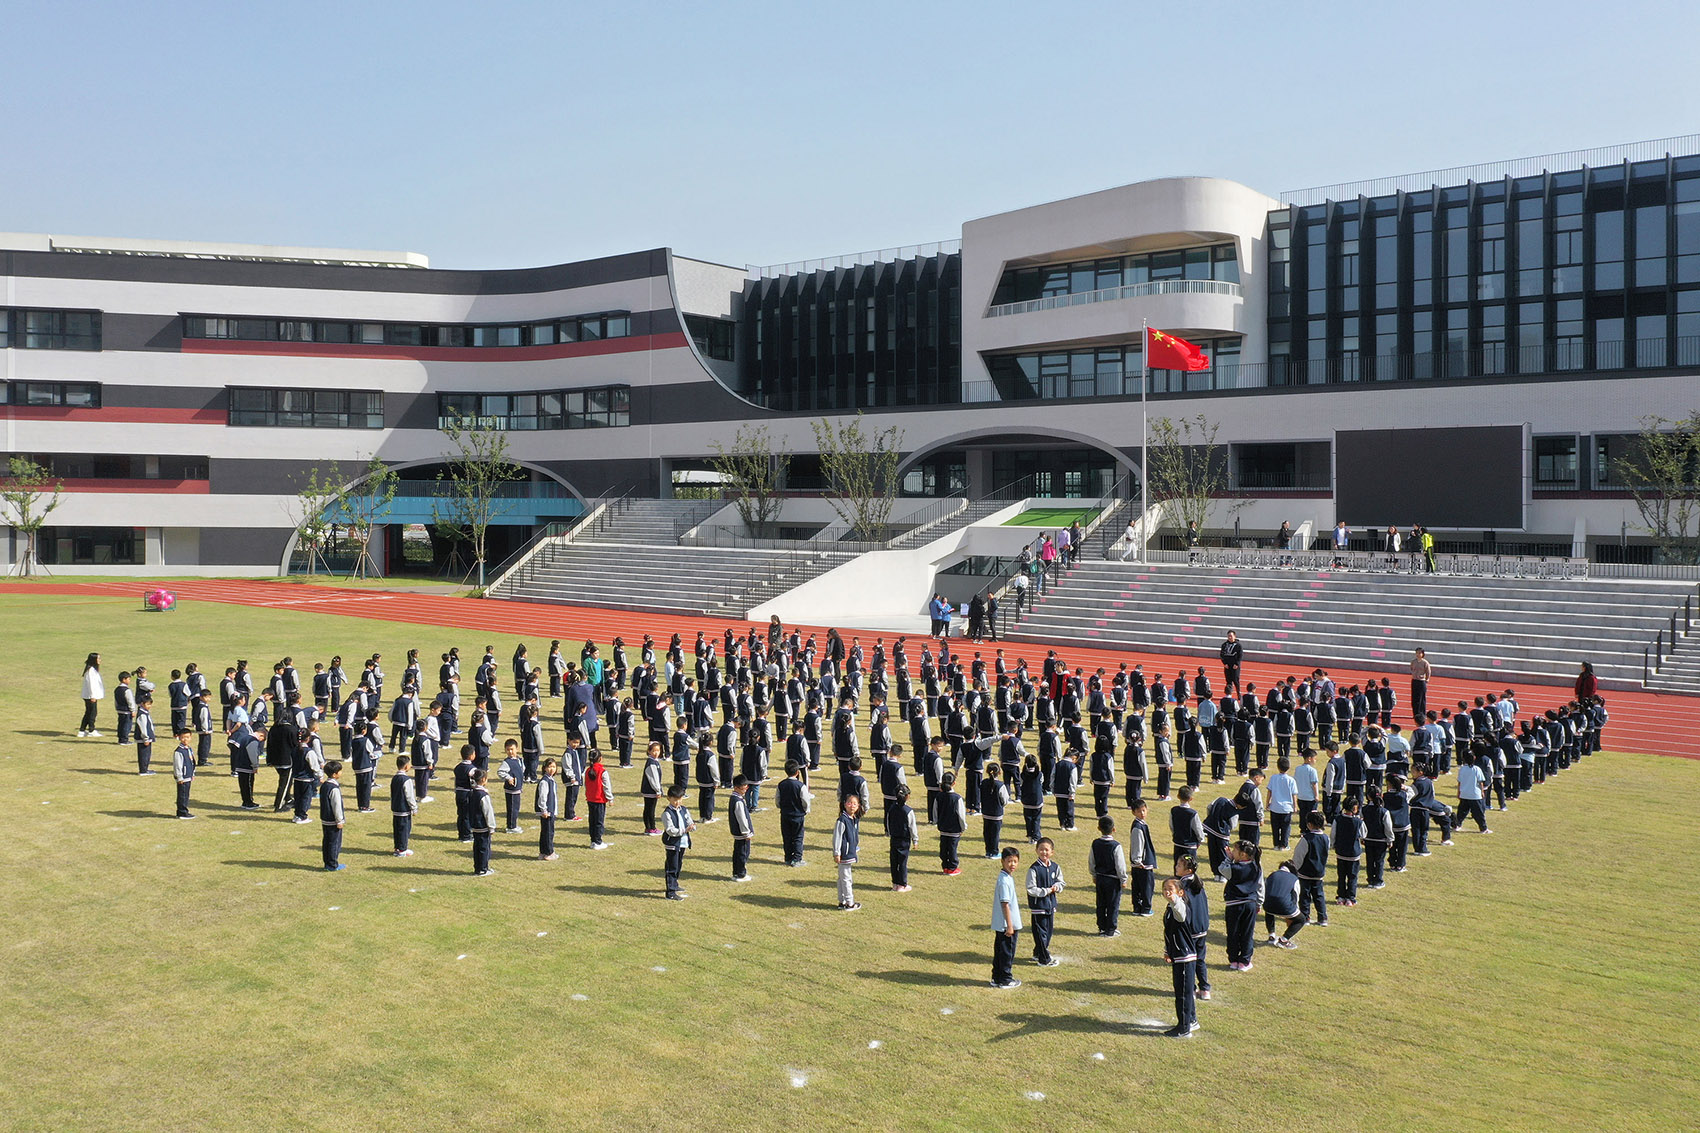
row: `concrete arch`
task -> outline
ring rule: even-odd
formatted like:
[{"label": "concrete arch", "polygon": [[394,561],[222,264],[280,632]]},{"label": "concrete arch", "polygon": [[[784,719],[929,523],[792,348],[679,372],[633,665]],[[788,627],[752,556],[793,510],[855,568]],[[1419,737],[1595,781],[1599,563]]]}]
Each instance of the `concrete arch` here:
[{"label": "concrete arch", "polygon": [[[551,470],[535,463],[510,457],[510,462],[530,472],[535,473],[562,486],[585,507],[589,508],[589,499],[570,482]],[[300,532],[299,524],[290,534],[284,546],[278,568],[279,577],[289,574],[289,566],[299,540]],[[400,472],[407,469],[445,463],[442,455],[432,458],[401,461],[386,464],[390,470]],[[342,492],[361,484],[368,477],[364,474],[340,486]]]},{"label": "concrete arch", "polygon": [[1117,448],[1096,437],[1071,430],[1042,425],[1033,425],[1014,430],[1004,427],[983,427],[967,430],[930,441],[924,446],[905,456],[897,468],[897,475],[902,476],[918,461],[941,450],[965,445],[977,440],[987,440],[1008,437],[1012,432],[1072,442],[1084,447],[1092,448],[1111,456],[1121,468],[1137,480],[1139,476],[1139,464]]}]

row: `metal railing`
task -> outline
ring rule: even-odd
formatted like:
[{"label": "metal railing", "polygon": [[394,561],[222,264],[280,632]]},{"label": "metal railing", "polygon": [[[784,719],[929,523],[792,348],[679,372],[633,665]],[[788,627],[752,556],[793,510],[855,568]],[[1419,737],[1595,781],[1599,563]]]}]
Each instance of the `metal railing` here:
[{"label": "metal railing", "polygon": [[1318,204],[1328,200],[1356,200],[1359,196],[1374,197],[1399,192],[1420,192],[1436,187],[1458,186],[1468,182],[1496,181],[1509,177],[1535,176],[1549,172],[1650,160],[1700,153],[1700,133],[1681,136],[1421,172],[1282,192],[1279,199],[1283,206]]},{"label": "metal railing", "polygon": [[[1422,555],[1403,551],[1396,555],[1384,552],[1319,549],[1283,549],[1276,547],[1227,547],[1202,545],[1181,550],[1151,549],[1147,562],[1225,569],[1294,570],[1304,572],[1347,572],[1413,575],[1427,573]],[[1586,559],[1566,556],[1483,555],[1477,554],[1436,554],[1436,574],[1462,577],[1535,579],[1565,581],[1587,579],[1589,565]]]},{"label": "metal railing", "polygon": [[[572,498],[572,493],[562,484],[552,481],[524,481],[508,481],[497,485],[491,491],[492,498],[502,499],[555,499]],[[465,494],[451,479],[438,480],[401,480],[396,484],[395,496],[407,498],[454,498]]]},{"label": "metal railing", "polygon": [[[1667,627],[1660,630],[1653,641],[1643,651],[1643,687],[1649,685],[1654,675],[1662,668],[1664,661],[1674,653],[1681,641],[1692,633],[1695,610],[1696,595],[1685,595],[1681,606],[1670,613]],[[1678,628],[1679,621],[1681,626],[1680,636]]]},{"label": "metal railing", "polygon": [[1211,279],[1175,279],[1171,280],[1154,280],[1083,292],[1073,292],[989,306],[986,317],[996,317],[1125,299],[1168,294],[1203,294],[1239,298],[1244,295],[1240,283]]},{"label": "metal railing", "polygon": [[615,518],[631,509],[637,482],[632,480],[592,500],[585,513],[572,523],[553,522],[546,524],[526,542],[498,565],[485,589],[486,595],[495,594],[502,586],[511,589],[514,578],[522,573],[528,583],[534,578],[540,557],[546,564],[553,563],[557,549],[575,542],[580,536],[605,531]]},{"label": "metal railing", "polygon": [[832,257],[825,257],[765,266],[746,265],[746,274],[753,279],[783,277],[878,263],[882,263],[958,253],[961,249],[961,239],[949,239],[943,241],[873,250]]}]

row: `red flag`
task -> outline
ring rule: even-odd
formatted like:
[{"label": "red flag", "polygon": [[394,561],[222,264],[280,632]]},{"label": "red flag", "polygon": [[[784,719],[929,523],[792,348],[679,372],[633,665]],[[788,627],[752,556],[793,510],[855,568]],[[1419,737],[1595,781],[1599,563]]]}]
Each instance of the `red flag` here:
[{"label": "red flag", "polygon": [[1153,328],[1147,328],[1147,363],[1149,368],[1185,371],[1197,371],[1209,369],[1209,359],[1197,345]]}]

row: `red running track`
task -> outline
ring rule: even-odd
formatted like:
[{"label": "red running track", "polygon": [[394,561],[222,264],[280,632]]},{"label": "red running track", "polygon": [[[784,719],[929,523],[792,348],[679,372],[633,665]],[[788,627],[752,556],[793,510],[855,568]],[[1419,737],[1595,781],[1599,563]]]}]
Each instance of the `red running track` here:
[{"label": "red running track", "polygon": [[[699,629],[718,639],[728,626],[740,634],[754,623],[738,619],[637,612],[556,604],[468,598],[264,581],[210,579],[167,583],[178,598],[502,633],[515,638],[610,641],[616,635],[624,637],[634,655],[644,633],[652,634],[663,647],[674,632],[680,633],[688,644]],[[1700,760],[1700,698],[1670,693],[1607,692],[1609,747]],[[1184,665],[1191,674],[1203,661],[1214,682],[1220,684],[1220,667],[1206,659],[1082,646],[1058,647],[1059,655],[1075,670],[1143,664],[1148,676],[1160,673],[1170,677]],[[1339,681],[1358,683],[1385,675],[1330,666],[1326,660],[1296,659],[1276,664],[1250,659],[1242,667],[1242,679],[1263,688],[1288,675],[1301,675],[1320,664]],[[0,593],[111,595],[135,598],[151,584],[136,578],[97,583],[0,583]],[[1478,681],[1439,678],[1430,681],[1429,702],[1432,708],[1503,688]],[[1569,686],[1515,684],[1524,717],[1569,700]],[[1018,642],[1005,648],[1011,661],[1024,656],[1036,673],[1049,646]],[[1400,700],[1396,716],[1403,724],[1409,695],[1409,680],[1392,676]],[[870,647],[878,632],[863,630],[848,633]],[[920,635],[912,634],[911,663],[918,662]],[[824,646],[826,627],[803,626],[805,632],[817,632]],[[953,641],[953,647],[972,653],[973,643]],[[997,645],[980,646],[989,657]]]}]

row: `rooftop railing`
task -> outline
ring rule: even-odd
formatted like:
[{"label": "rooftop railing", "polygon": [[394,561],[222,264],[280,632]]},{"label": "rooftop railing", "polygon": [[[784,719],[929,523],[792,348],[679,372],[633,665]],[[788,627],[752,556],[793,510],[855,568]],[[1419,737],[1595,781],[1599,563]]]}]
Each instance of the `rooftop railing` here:
[{"label": "rooftop railing", "polygon": [[1147,296],[1171,294],[1205,294],[1240,298],[1243,294],[1241,284],[1217,280],[1178,279],[1174,280],[1156,280],[1084,292],[1078,292],[1044,297],[1037,299],[994,305],[988,308],[986,317],[995,317]]},{"label": "rooftop railing", "polygon": [[907,260],[943,254],[953,254],[962,251],[960,238],[929,243],[892,247],[832,257],[828,257],[764,266],[746,265],[747,274],[751,279],[772,278],[813,273],[870,264]]},{"label": "rooftop railing", "polygon": [[1576,169],[1584,166],[1595,167],[1700,153],[1700,134],[1689,135],[1529,157],[1287,191],[1279,194],[1282,206],[1319,204],[1329,200],[1346,201],[1401,192],[1421,192],[1437,186],[1451,186]]}]

